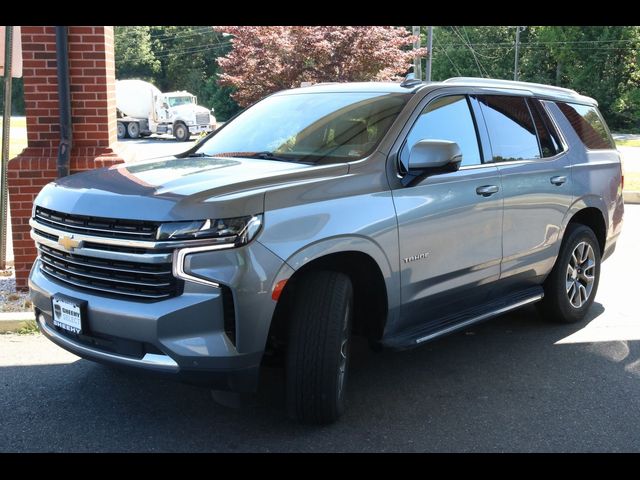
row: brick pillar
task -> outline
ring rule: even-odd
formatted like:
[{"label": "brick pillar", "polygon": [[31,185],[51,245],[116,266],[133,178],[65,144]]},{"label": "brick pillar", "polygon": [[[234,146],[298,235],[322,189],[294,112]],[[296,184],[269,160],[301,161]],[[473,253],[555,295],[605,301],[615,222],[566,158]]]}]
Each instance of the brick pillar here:
[{"label": "brick pillar", "polygon": [[[29,234],[29,223],[34,199],[43,186],[56,178],[58,149],[60,139],[55,32],[55,26],[22,26],[24,98],[26,112],[28,147],[9,162],[8,177],[13,238],[16,285],[18,289],[27,289],[27,277],[36,255],[35,245]],[[75,26],[69,28],[69,59],[73,147],[71,151],[70,165],[71,173],[117,164],[123,161],[113,150],[117,140],[116,126],[114,43],[113,26]]]}]

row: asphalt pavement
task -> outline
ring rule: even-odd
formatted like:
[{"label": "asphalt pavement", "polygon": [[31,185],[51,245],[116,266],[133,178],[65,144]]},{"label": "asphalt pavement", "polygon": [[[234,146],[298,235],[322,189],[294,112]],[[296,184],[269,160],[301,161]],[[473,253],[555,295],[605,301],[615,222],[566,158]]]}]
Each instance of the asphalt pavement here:
[{"label": "asphalt pavement", "polygon": [[532,306],[500,317],[407,352],[371,352],[361,342],[355,344],[348,395],[348,411],[337,424],[321,427],[303,426],[287,420],[283,406],[283,375],[280,369],[265,367],[259,393],[245,400],[241,408],[228,408],[214,402],[206,389],[114,369],[77,358],[52,344],[40,335],[0,335],[0,452],[355,452],[388,451],[431,452],[640,452],[640,329],[636,273],[640,268],[637,247],[640,243],[640,206],[626,205],[625,227],[616,252],[602,267],[600,289],[586,321],[575,325],[548,324]]}]

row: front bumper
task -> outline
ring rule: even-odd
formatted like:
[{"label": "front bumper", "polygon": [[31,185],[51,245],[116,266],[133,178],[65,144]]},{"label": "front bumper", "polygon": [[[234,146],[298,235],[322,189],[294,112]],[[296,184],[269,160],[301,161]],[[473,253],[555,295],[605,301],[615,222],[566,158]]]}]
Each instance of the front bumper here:
[{"label": "front bumper", "polygon": [[203,132],[209,133],[214,130],[213,129],[211,125],[191,125],[193,126],[188,126],[189,131],[191,134],[195,134]]},{"label": "front bumper", "polygon": [[[250,246],[241,249],[195,254],[187,257],[196,275],[214,279],[233,292],[236,335],[235,344],[225,333],[225,305],[222,289],[186,282],[182,295],[149,303],[102,295],[79,289],[50,277],[41,271],[38,260],[34,263],[29,280],[29,285],[39,327],[45,336],[61,347],[81,357],[100,362],[165,374],[187,381],[207,384],[219,389],[241,392],[256,391],[260,364],[275,303],[271,298],[269,286],[276,278],[284,263],[256,241]],[[52,297],[55,293],[87,301],[87,333],[79,336],[55,327],[52,322]],[[274,272],[265,278],[264,271]],[[256,288],[256,276],[258,281],[260,288]]]}]

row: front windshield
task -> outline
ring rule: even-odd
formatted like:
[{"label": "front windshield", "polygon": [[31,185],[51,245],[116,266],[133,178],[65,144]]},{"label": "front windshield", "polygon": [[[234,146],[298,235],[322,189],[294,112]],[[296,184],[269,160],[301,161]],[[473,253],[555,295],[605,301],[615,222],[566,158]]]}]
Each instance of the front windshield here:
[{"label": "front windshield", "polygon": [[335,163],[357,160],[371,154],[407,101],[410,94],[367,92],[325,92],[276,95],[268,97],[243,112],[199,148],[197,153],[211,156],[234,157],[251,157],[315,163]]},{"label": "front windshield", "polygon": [[168,102],[170,107],[173,107],[186,104],[191,104],[192,102],[192,97],[190,96],[183,96],[179,97],[168,97]]}]

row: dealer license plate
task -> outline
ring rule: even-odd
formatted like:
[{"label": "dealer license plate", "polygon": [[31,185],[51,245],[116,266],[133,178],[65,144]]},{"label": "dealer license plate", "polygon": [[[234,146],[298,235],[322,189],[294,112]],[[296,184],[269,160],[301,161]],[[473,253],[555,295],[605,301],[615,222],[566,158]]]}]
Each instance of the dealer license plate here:
[{"label": "dealer license plate", "polygon": [[54,296],[52,300],[53,322],[54,325],[70,332],[77,334],[82,333],[82,302],[77,302],[65,297]]}]

